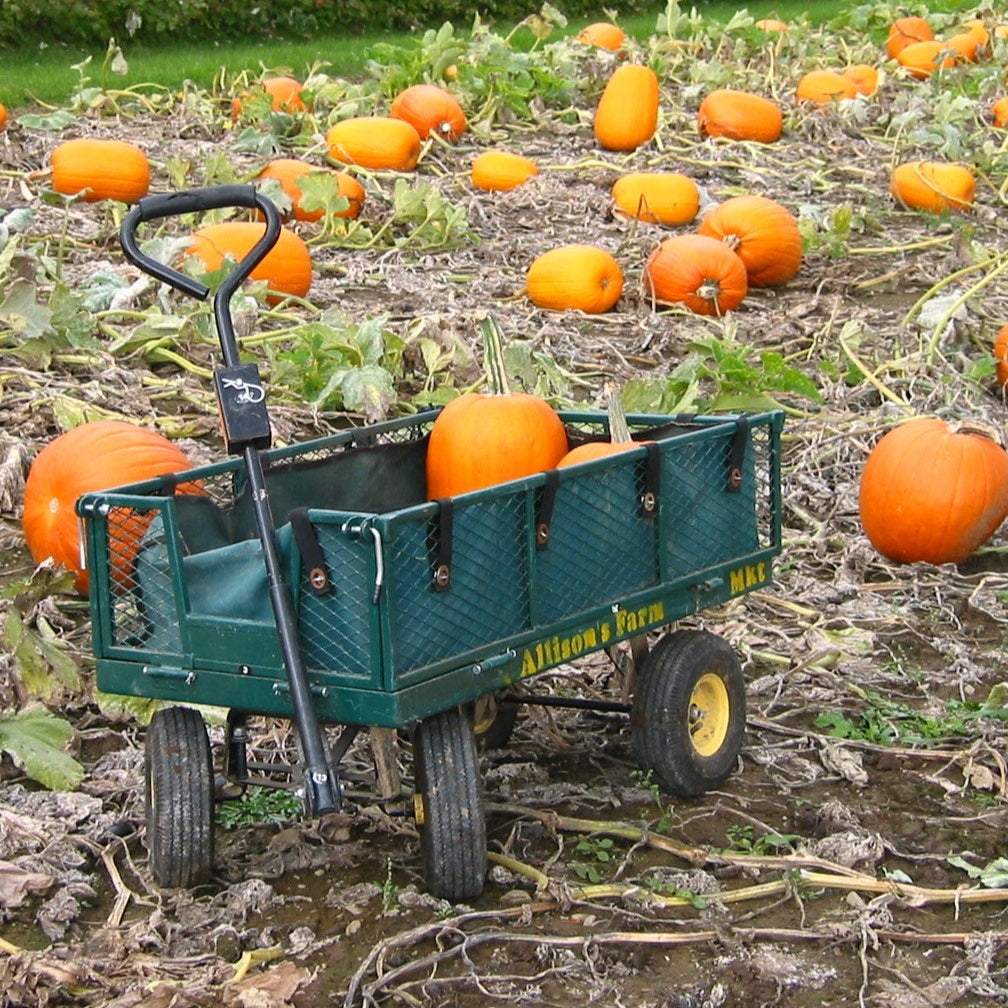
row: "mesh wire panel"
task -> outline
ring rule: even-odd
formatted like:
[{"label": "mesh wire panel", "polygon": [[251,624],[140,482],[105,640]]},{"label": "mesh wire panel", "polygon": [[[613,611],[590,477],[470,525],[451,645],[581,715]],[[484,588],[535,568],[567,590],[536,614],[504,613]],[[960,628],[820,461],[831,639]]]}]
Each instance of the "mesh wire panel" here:
[{"label": "mesh wire panel", "polygon": [[181,653],[179,623],[163,522],[159,510],[137,510],[127,507],[112,507],[106,518],[108,532],[112,639],[116,646],[172,653]]},{"label": "mesh wire panel", "polygon": [[780,544],[775,541],[774,502],[774,486],[772,460],[773,446],[773,430],[770,424],[761,424],[752,428],[750,446],[753,457],[755,486],[756,523],[759,546],[765,548]]},{"label": "mesh wire panel", "polygon": [[399,675],[530,629],[529,578],[527,551],[528,517],[525,491],[497,494],[485,501],[454,508],[451,581],[449,591],[433,591],[434,553],[438,546],[435,522],[417,521],[397,525],[393,540],[386,544],[386,560],[391,573],[389,600],[394,669]]}]

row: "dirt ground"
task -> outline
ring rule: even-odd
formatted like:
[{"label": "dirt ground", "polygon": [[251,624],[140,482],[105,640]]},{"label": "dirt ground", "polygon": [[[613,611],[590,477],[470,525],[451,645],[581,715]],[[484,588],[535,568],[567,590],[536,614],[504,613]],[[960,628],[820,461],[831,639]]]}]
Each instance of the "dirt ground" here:
[{"label": "dirt ground", "polygon": [[[635,403],[667,411],[769,395],[785,409],[783,549],[772,586],[683,622],[724,636],[738,651],[748,683],[749,723],[738,773],[699,801],[671,801],[638,772],[623,716],[525,707],[509,747],[482,755],[493,863],[484,895],[470,906],[451,906],[424,893],[412,808],[410,743],[400,740],[405,797],[381,804],[364,792],[373,769],[366,737],[349,754],[353,793],[341,816],[219,828],[216,882],[192,892],[160,891],[151,880],[144,847],[142,724],[92,695],[88,608],[60,583],[22,614],[27,625],[50,627],[85,673],[80,690],[56,690],[49,703],[73,723],[84,779],[77,792],[43,790],[6,759],[0,773],[0,1005],[170,1006],[587,1004],[639,1008],[866,1006],[890,1008],[1008,1004],[1008,892],[1005,646],[1008,544],[999,534],[962,566],[891,565],[872,549],[857,519],[858,479],[868,450],[893,422],[917,412],[1004,429],[1004,401],[992,378],[991,339],[1008,315],[1005,136],[984,119],[997,75],[983,64],[922,84],[890,75],[877,97],[823,112],[793,106],[793,83],[805,69],[838,62],[823,31],[775,42],[746,26],[719,39],[700,31],[684,49],[659,38],[649,51],[664,61],[662,126],[654,142],[628,156],[598,150],[589,111],[612,63],[569,46],[551,58],[587,82],[569,107],[469,107],[475,130],[455,145],[432,144],[410,183],[429,184],[455,214],[428,200],[419,220],[398,215],[392,175],[364,173],[368,197],[359,228],[295,225],[311,246],[316,273],[307,303],[242,305],[240,330],[255,353],[285,349],[294,329],[334,309],[353,322],[378,315],[405,347],[394,367],[395,399],[367,412],[393,414],[475,382],[476,323],[491,309],[511,341],[514,380],[560,401],[598,406],[605,378],[629,384]],[[33,573],[19,523],[23,480],[34,453],[75,420],[114,414],[161,427],[198,462],[221,453],[208,381],[215,345],[205,310],[138,283],[115,242],[120,213],[109,205],[46,203],[44,171],[55,142],[82,135],[132,140],[150,155],[156,191],[257,172],[267,145],[322,164],[325,117],[384,107],[380,93],[318,79],[316,114],[293,126],[285,117],[231,129],[225,95],[105,92],[84,102],[59,132],[12,122],[0,139],[0,584],[22,585]],[[776,198],[801,218],[807,253],[797,280],[778,290],[756,290],[724,320],[654,309],[640,282],[645,259],[669,230],[615,215],[609,189],[621,172],[648,169],[683,171],[697,182],[706,205],[746,191]],[[625,269],[625,293],[614,311],[599,316],[539,311],[521,293],[534,255],[565,242],[607,248]],[[729,76],[729,85],[774,93],[785,107],[785,138],[769,146],[699,139],[693,123],[700,93]],[[935,218],[901,209],[889,195],[890,167],[913,156],[968,161],[978,169],[977,203],[969,215]],[[20,279],[43,305],[59,285],[96,299],[77,335],[30,339],[2,298]],[[290,380],[273,395],[276,438],[287,443],[367,419],[326,404],[312,408]],[[505,144],[539,161],[542,173],[512,193],[478,194],[467,174],[476,151]],[[609,659],[595,656],[536,679],[536,690],[609,697],[618,686]],[[814,383],[818,398],[774,386],[763,351],[775,352]],[[0,708],[22,705],[17,657],[0,648]],[[256,748],[272,755],[295,745],[284,725],[256,724]],[[877,44],[851,28],[843,43],[851,62],[878,62]],[[754,368],[739,381],[715,357],[727,348]],[[702,357],[692,401],[675,370]]]}]

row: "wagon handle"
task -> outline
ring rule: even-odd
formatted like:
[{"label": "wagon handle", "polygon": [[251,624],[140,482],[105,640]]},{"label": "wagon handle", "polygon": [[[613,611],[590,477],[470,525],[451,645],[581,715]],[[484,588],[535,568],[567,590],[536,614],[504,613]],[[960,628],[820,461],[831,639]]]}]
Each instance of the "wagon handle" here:
[{"label": "wagon handle", "polygon": [[143,198],[129,211],[122,224],[120,240],[126,258],[144,272],[194,298],[205,301],[210,291],[205,284],[143,254],[136,244],[136,230],[141,223],[167,217],[229,207],[258,209],[266,216],[265,234],[222,283],[214,299],[214,310],[225,362],[229,365],[237,364],[238,360],[229,303],[232,296],[277,242],[281,228],[280,214],[274,203],[250,185],[225,185],[156,195]]}]

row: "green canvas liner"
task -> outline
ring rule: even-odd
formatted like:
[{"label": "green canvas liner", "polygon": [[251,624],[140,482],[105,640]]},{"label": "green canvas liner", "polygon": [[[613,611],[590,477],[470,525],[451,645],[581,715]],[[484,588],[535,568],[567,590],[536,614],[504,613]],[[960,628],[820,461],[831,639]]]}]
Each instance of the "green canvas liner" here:
[{"label": "green canvas liner", "polygon": [[[746,419],[738,487],[727,485],[732,446],[740,441],[738,417],[629,417],[636,440],[654,444],[557,472],[548,543],[538,549],[535,534],[546,491],[545,473],[453,499],[449,535],[441,505],[426,500],[425,467],[428,433],[436,411],[268,453],[267,481],[280,549],[295,600],[302,650],[316,694],[330,719],[395,724],[462,700],[768,582],[771,557],[779,551],[779,412]],[[241,459],[82,499],[78,508],[86,520],[99,685],[106,690],[211,703],[270,713],[290,713],[285,680]],[[331,591],[318,595],[308,584],[288,518],[292,509],[306,508],[331,581]],[[566,414],[571,444],[609,438],[604,414]],[[444,538],[450,546],[450,584],[439,587],[433,575],[446,554]],[[659,488],[656,516],[646,514],[640,502],[655,479]]]}]

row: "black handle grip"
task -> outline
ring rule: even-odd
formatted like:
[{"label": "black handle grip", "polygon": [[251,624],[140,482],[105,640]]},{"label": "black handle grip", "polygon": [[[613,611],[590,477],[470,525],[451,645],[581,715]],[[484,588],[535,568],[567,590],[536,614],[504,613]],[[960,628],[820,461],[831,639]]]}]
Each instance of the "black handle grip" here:
[{"label": "black handle grip", "polygon": [[229,207],[253,208],[257,205],[256,200],[257,192],[252,186],[234,184],[148,196],[138,201],[138,222],[145,222],[160,218]]}]

